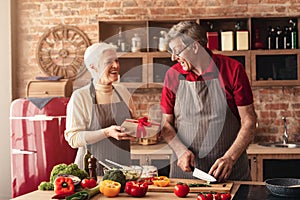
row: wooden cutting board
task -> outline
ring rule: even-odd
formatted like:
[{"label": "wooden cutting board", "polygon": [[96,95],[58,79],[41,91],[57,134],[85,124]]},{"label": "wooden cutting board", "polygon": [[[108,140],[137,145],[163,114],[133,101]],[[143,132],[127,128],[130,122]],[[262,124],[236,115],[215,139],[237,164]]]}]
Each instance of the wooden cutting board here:
[{"label": "wooden cutting board", "polygon": [[[225,193],[230,192],[231,189],[233,185],[233,182],[226,182],[222,183],[210,183],[210,186],[212,187],[190,187],[190,192],[194,193],[205,192],[216,192]],[[149,185],[148,187],[148,191],[155,192],[173,192],[174,190],[174,185],[175,187],[176,183],[181,182],[189,184],[194,183],[200,183],[205,184],[206,182],[206,181],[195,179],[172,179],[171,177],[170,182],[171,183],[167,186],[165,187],[160,187],[153,185]]]}]

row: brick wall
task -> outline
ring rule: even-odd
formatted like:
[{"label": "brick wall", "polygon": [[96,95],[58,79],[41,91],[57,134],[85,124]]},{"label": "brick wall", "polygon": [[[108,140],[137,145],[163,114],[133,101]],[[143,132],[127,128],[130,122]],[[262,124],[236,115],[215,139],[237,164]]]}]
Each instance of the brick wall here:
[{"label": "brick wall", "polygon": [[[36,53],[38,41],[45,31],[54,26],[61,24],[73,25],[84,31],[88,36],[91,42],[93,43],[98,41],[98,20],[125,19],[133,19],[137,20],[141,19],[186,18],[193,18],[211,16],[219,17],[230,16],[245,17],[252,16],[299,16],[300,12],[300,0],[208,0],[158,0],[154,1],[150,0],[112,0],[108,1],[94,0],[12,0],[12,25],[13,83],[13,98],[25,97],[26,84],[37,76],[45,76],[37,64]],[[300,116],[300,90],[297,86],[296,87],[253,88],[255,99],[255,105],[259,119],[259,125],[258,134],[255,141],[270,140],[279,140],[283,130],[282,116],[286,116],[291,139],[295,139],[300,140],[300,128],[299,124]],[[157,89],[135,90],[134,98],[139,116],[147,115],[149,108],[153,117],[158,117],[158,113],[152,112],[159,101],[160,97],[160,90]]]}]

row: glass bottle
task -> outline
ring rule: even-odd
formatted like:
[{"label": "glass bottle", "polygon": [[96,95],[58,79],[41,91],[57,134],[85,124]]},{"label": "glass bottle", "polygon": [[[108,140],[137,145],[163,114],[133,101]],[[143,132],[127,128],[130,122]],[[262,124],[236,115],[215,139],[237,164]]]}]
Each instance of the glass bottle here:
[{"label": "glass bottle", "polygon": [[283,48],[286,49],[290,49],[291,47],[291,34],[288,26],[286,26],[284,27],[283,36]]},{"label": "glass bottle", "polygon": [[283,43],[282,30],[280,26],[276,26],[275,31],[275,49],[283,49]]},{"label": "glass bottle", "polygon": [[89,172],[89,167],[88,169],[89,162],[88,161],[91,156],[91,154],[86,146],[86,150],[83,158],[83,163],[84,169],[88,174]]},{"label": "glass bottle", "polygon": [[254,47],[254,49],[263,49],[264,47],[264,45],[261,39],[260,38],[260,32],[258,28],[256,28],[255,31]]},{"label": "glass bottle", "polygon": [[119,27],[118,36],[117,43],[118,51],[121,51],[121,46],[123,42],[124,44],[125,39],[124,41],[123,31],[122,33],[122,27],[121,26]]},{"label": "glass bottle", "polygon": [[275,49],[275,29],[273,27],[269,27],[268,29],[267,42],[267,48],[270,49]]},{"label": "glass bottle", "polygon": [[297,47],[297,30],[296,23],[292,20],[289,21],[289,22],[291,25],[290,29],[291,35],[291,49],[296,49]]}]

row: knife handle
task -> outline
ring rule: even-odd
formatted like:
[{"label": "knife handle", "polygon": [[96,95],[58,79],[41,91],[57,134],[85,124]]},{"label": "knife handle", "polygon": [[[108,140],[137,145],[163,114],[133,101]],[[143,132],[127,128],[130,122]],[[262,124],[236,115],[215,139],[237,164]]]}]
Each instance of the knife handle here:
[{"label": "knife handle", "polygon": [[192,172],[194,171],[195,167],[190,165],[189,167],[191,168]]}]

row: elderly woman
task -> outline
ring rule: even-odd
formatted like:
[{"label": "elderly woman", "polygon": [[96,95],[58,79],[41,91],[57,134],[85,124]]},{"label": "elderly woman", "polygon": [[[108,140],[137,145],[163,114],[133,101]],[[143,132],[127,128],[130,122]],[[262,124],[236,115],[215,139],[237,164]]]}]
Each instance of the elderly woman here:
[{"label": "elderly woman", "polygon": [[[71,147],[78,148],[78,150],[75,162],[79,167],[83,169],[83,158],[87,148],[98,160],[110,159],[126,165],[130,165],[130,140],[134,139],[128,132],[124,132],[124,128],[120,126],[126,118],[132,118],[133,109],[133,105],[129,91],[120,85],[115,83],[118,79],[120,66],[118,60],[115,48],[109,44],[103,43],[96,43],[87,48],[84,55],[84,61],[86,66],[93,78],[90,84],[74,91],[67,106],[67,113],[65,137]],[[103,175],[102,167],[97,165],[97,175]]]}]

